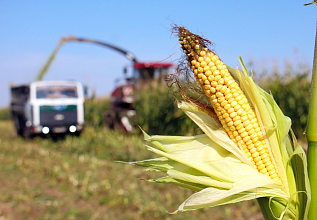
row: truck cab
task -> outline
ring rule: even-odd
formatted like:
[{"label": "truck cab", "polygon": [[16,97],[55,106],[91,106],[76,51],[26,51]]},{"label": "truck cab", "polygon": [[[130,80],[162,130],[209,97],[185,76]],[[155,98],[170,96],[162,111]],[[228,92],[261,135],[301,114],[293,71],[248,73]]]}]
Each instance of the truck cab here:
[{"label": "truck cab", "polygon": [[37,81],[26,85],[16,86],[11,86],[11,112],[14,122],[16,133],[26,138],[40,134],[62,134],[69,133],[80,134],[84,129],[84,90],[81,83],[73,81]]}]

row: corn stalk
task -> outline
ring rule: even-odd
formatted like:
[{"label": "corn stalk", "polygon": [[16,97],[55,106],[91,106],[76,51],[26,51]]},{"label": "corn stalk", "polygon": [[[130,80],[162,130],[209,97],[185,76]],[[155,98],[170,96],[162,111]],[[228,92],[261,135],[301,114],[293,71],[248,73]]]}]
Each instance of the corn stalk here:
[{"label": "corn stalk", "polygon": [[316,29],[316,34],[315,45],[314,58],[313,69],[311,89],[311,93],[309,113],[307,128],[308,152],[308,170],[309,178],[311,186],[311,204],[308,217],[309,220],[317,219],[317,187],[316,189],[317,181],[317,66],[316,68],[317,62],[317,27]]}]

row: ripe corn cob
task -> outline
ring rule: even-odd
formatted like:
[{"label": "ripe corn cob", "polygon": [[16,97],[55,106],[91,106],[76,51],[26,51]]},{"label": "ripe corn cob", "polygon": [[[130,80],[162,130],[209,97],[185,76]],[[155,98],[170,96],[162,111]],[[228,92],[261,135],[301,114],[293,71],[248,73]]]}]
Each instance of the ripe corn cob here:
[{"label": "ripe corn cob", "polygon": [[224,64],[215,53],[208,49],[203,40],[198,36],[193,34],[183,27],[179,27],[178,31],[180,43],[184,52],[187,56],[188,65],[191,66],[197,80],[201,86],[209,100],[223,127],[232,141],[237,144],[238,147],[244,151],[251,162],[259,172],[268,176],[277,183],[282,183],[279,175],[272,160],[257,118],[253,109],[244,93],[235,81]]}]

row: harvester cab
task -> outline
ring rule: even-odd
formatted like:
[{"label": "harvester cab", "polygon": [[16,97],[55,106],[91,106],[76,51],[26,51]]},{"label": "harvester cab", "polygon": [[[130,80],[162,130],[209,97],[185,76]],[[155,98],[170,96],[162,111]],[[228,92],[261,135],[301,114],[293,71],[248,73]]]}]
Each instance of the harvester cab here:
[{"label": "harvester cab", "polygon": [[145,80],[160,79],[170,70],[168,69],[174,65],[172,63],[154,62],[147,62],[143,63],[135,62],[133,66],[134,66],[134,78],[138,80]]},{"label": "harvester cab", "polygon": [[122,83],[122,80],[116,80],[116,86],[111,94],[110,101],[110,109],[104,114],[105,120],[105,126],[111,129],[120,130],[129,133],[133,132],[135,125],[135,118],[137,114],[134,107],[135,99],[137,98],[137,94],[140,89],[146,88],[150,89],[150,82],[163,80],[164,76],[168,73],[173,65],[172,63],[160,62],[146,62],[142,63],[138,62],[133,62],[132,73],[128,74],[128,70],[132,68],[124,67],[125,82]]}]

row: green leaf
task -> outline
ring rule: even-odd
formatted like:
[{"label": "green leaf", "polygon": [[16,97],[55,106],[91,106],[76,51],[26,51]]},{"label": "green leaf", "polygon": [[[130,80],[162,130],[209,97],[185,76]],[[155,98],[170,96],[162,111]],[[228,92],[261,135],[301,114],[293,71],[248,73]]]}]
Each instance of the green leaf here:
[{"label": "green leaf", "polygon": [[130,164],[132,164],[140,166],[147,167],[146,171],[154,171],[167,172],[168,170],[173,168],[175,162],[173,161],[171,161],[166,158],[162,157],[163,158],[158,158],[146,160],[134,162],[130,162]]},{"label": "green leaf", "polygon": [[[252,175],[243,177],[240,181],[236,182],[230,190],[224,190],[213,188],[207,188],[190,196],[184,203],[180,205],[178,211],[192,210],[205,207],[210,207],[238,202],[257,198],[262,197],[279,197],[284,199],[286,205],[288,196],[280,189],[276,187],[272,186],[272,183],[269,178],[264,175]],[[268,187],[262,187],[266,185]]]},{"label": "green leaf", "polygon": [[227,65],[226,66],[227,68],[230,73],[237,83],[238,81],[239,83],[239,77],[238,77],[236,69],[233,68]]},{"label": "green leaf", "polygon": [[[275,131],[278,144],[272,144],[270,145],[272,149],[272,153],[275,159],[279,157],[282,161],[285,168],[287,178],[287,182],[289,189],[289,194],[291,195],[297,192],[294,176],[293,170],[289,163],[289,158],[293,151],[293,147],[290,143],[288,134],[291,126],[291,122],[290,118],[286,117],[282,112],[273,98],[273,97],[257,86],[259,93],[263,98],[263,102],[267,110],[270,115],[270,118],[275,126],[275,129],[271,131],[268,131],[268,133]],[[279,170],[282,170],[280,165]]]},{"label": "green leaf", "polygon": [[[298,219],[306,219],[308,215],[309,208],[311,200],[311,191],[310,186],[307,169],[307,163],[306,154],[305,152],[299,144],[295,141],[295,144],[296,148],[292,155],[291,154],[290,161],[289,161],[293,168],[295,175],[295,180],[297,192],[298,200],[299,212]],[[293,138],[295,138],[293,133],[292,132]]]},{"label": "green leaf", "polygon": [[283,128],[287,125],[279,125],[271,104],[276,103],[271,101],[267,100],[268,96],[264,96],[265,92],[260,90],[258,86],[254,82],[250,76],[245,66],[241,57],[239,57],[240,62],[243,68],[243,74],[237,73],[239,77],[241,89],[242,88],[249,98],[253,106],[257,116],[260,125],[270,152],[273,156],[274,160],[276,164],[276,168],[281,178],[285,188],[285,192],[289,192],[288,180],[285,165],[285,159],[284,157],[288,155],[282,155],[279,143],[278,135],[279,129],[283,126]]},{"label": "green leaf", "polygon": [[281,198],[275,197],[259,197],[261,198],[257,198],[263,217],[267,220],[277,219],[281,220],[298,219],[295,212],[288,206],[288,202],[284,200],[279,199]]},{"label": "green leaf", "polygon": [[170,169],[167,173],[168,175],[174,179],[192,183],[199,184],[205,186],[204,188],[209,187],[213,187],[225,189],[229,189],[232,187],[232,183],[222,181],[218,181],[207,176],[202,175],[198,175],[197,176],[198,172],[195,174],[191,174],[184,172],[179,171],[175,169]]},{"label": "green leaf", "polygon": [[[170,149],[160,143],[156,141],[152,141],[152,144],[159,149],[165,152],[170,152]],[[151,137],[146,133],[146,132],[141,129],[144,135],[144,139],[147,140]]]},{"label": "green leaf", "polygon": [[247,164],[252,165],[250,161],[242,150],[239,149],[236,145],[228,136],[220,124],[215,121],[212,117],[208,115],[204,112],[189,103],[184,102],[180,102],[179,106],[185,113],[187,115],[196,123],[209,138],[225,149],[233,154],[240,160]]},{"label": "green leaf", "polygon": [[146,135],[149,142],[164,145],[164,148],[169,149],[168,153],[155,148],[148,147],[148,149],[163,157],[154,159],[136,162],[133,164],[144,166],[149,170],[161,171],[165,172],[170,176],[150,181],[168,183],[199,191],[190,197],[180,206],[179,211],[195,209],[203,207],[227,204],[245,200],[268,196],[281,198],[286,201],[288,197],[270,178],[260,173],[248,164],[243,162],[232,153],[211,139],[206,135],[198,135],[193,137],[149,136]]},{"label": "green leaf", "polygon": [[184,181],[176,179],[171,178],[173,177],[168,176],[166,177],[161,178],[154,180],[150,180],[150,182],[165,183],[173,184],[174,185],[185,188],[195,191],[199,191],[205,188],[206,187],[200,184],[196,184],[189,182]]},{"label": "green leaf", "polygon": [[178,162],[179,163],[193,168],[216,180],[226,182],[233,182],[241,175],[245,175],[251,170],[255,170],[243,163],[232,162],[232,157],[230,154],[228,160],[227,157],[223,158],[217,157],[217,153],[209,146],[204,146],[198,147],[194,146],[196,147],[192,149],[181,150],[175,151],[168,153],[163,152],[153,148],[148,149],[159,155]]}]

